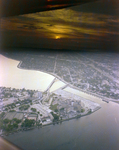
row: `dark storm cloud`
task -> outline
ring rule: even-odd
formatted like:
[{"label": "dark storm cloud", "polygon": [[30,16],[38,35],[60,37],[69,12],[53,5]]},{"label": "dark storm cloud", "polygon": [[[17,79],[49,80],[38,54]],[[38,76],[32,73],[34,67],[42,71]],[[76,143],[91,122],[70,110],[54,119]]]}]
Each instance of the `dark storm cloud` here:
[{"label": "dark storm cloud", "polygon": [[39,29],[43,29],[43,27],[37,27],[33,24],[22,24],[24,25],[18,26],[18,28],[23,29],[27,29],[34,30]]},{"label": "dark storm cloud", "polygon": [[54,25],[51,24],[46,25],[50,27]]}]

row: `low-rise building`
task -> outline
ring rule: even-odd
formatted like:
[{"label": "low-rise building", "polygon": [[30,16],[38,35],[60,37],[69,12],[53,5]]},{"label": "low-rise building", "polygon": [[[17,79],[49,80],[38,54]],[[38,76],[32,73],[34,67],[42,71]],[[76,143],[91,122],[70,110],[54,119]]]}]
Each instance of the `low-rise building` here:
[{"label": "low-rise building", "polygon": [[29,114],[27,118],[28,119],[32,119],[36,121],[37,121],[37,114]]}]

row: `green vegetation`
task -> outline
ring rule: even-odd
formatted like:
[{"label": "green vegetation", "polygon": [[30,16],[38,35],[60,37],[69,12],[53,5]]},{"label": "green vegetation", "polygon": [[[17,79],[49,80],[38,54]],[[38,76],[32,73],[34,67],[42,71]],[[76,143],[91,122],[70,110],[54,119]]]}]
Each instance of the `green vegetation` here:
[{"label": "green vegetation", "polygon": [[3,129],[3,121],[0,117],[0,129]]},{"label": "green vegetation", "polygon": [[31,105],[32,101],[33,100],[28,99],[26,99],[20,102],[23,106],[23,104],[27,104],[30,103]]},{"label": "green vegetation", "polygon": [[56,112],[58,112],[58,109],[53,110]]},{"label": "green vegetation", "polygon": [[50,109],[54,111],[58,109],[57,108],[58,104],[54,104],[56,105],[52,105],[51,104]]},{"label": "green vegetation", "polygon": [[24,127],[30,127],[34,126],[35,122],[35,120],[33,119],[25,119],[25,120],[22,124],[21,126]]},{"label": "green vegetation", "polygon": [[5,114],[5,112],[3,112],[0,114],[0,118],[2,118]]},{"label": "green vegetation", "polygon": [[13,130],[13,125],[9,124],[7,124],[9,125],[4,128],[5,130],[5,131],[9,132]]},{"label": "green vegetation", "polygon": [[23,105],[18,108],[22,111],[22,110],[26,110],[31,106],[29,105]]},{"label": "green vegetation", "polygon": [[3,122],[4,124],[8,124],[11,120],[7,119],[4,119]]},{"label": "green vegetation", "polygon": [[40,122],[40,121],[39,119],[36,123],[36,124],[38,127],[42,125]]},{"label": "green vegetation", "polygon": [[[17,129],[18,127],[18,123],[19,123],[22,121],[16,118],[15,118],[12,120],[7,119],[1,120],[0,121],[0,128],[7,132],[13,131],[13,129]],[[11,124],[12,123],[14,124]]]},{"label": "green vegetation", "polygon": [[86,109],[81,109],[81,113],[83,113],[85,110]]},{"label": "green vegetation", "polygon": [[53,121],[54,122],[59,120],[59,115],[55,114],[52,112],[51,113],[54,118]]},{"label": "green vegetation", "polygon": [[13,118],[13,121],[18,124],[22,121],[21,120],[16,118]]},{"label": "green vegetation", "polygon": [[8,98],[13,96],[12,95],[11,93],[4,93],[4,98]]},{"label": "green vegetation", "polygon": [[43,120],[41,121],[44,122],[47,120],[45,119]]},{"label": "green vegetation", "polygon": [[78,115],[75,117],[79,118],[82,116],[80,115]]},{"label": "green vegetation", "polygon": [[35,108],[31,108],[32,111],[35,112],[36,112],[36,109]]},{"label": "green vegetation", "polygon": [[11,110],[8,112],[16,112],[16,110]]},{"label": "green vegetation", "polygon": [[88,113],[88,114],[92,113],[91,108]]},{"label": "green vegetation", "polygon": [[60,111],[64,111],[64,108],[61,108]]},{"label": "green vegetation", "polygon": [[18,128],[18,124],[16,123],[14,123],[13,126],[13,128]]},{"label": "green vegetation", "polygon": [[7,109],[9,108],[5,108],[5,111],[9,110]]},{"label": "green vegetation", "polygon": [[16,107],[15,103],[12,103],[5,106],[6,107],[5,110],[6,112],[8,109],[12,109]]}]

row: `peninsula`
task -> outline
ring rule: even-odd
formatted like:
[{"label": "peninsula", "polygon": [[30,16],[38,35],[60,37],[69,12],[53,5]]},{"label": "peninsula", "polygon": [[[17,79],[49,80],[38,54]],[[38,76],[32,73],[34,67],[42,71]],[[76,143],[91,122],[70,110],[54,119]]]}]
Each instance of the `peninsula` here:
[{"label": "peninsula", "polygon": [[[2,62],[2,66],[5,67],[4,64],[6,62],[11,65],[7,65],[6,71],[8,68],[9,72],[9,77],[13,76],[14,72],[16,77],[15,79],[14,77],[14,84],[10,87],[1,85],[0,90],[0,113],[1,111],[0,118],[0,122],[1,134],[5,133],[6,134],[17,131],[26,130],[36,127],[40,127],[44,125],[60,123],[63,121],[72,119],[73,118],[78,118],[85,115],[89,114],[101,108],[100,104],[96,103],[102,101],[102,99],[100,98],[79,90],[73,87],[69,84],[60,80],[61,79],[56,77],[58,76],[48,75],[47,73],[47,82],[44,84],[49,83],[42,89],[38,89],[38,85],[40,88],[43,83],[42,80],[43,75],[36,76],[36,74],[40,72],[40,71],[36,70],[38,71],[27,69],[21,69],[22,62],[19,63],[18,61],[9,58],[3,57],[5,56],[0,55]],[[32,71],[31,77],[34,73],[35,77],[34,79],[38,82],[36,86],[37,87],[32,87],[35,89],[27,89],[27,87],[24,83],[24,88],[21,88],[21,87],[25,81],[27,84],[29,80],[30,82],[30,73]],[[19,87],[16,88],[15,84],[18,85],[19,79],[18,81],[20,71],[22,71],[22,74],[24,77],[20,83],[19,82]],[[4,80],[7,73],[8,72],[4,72],[4,69],[2,69],[2,74],[3,72],[4,78],[3,77]],[[25,79],[24,73],[26,74],[26,70],[29,74]],[[31,82],[34,84],[33,77]],[[8,77],[6,83],[8,83],[9,78]],[[19,64],[15,67],[14,65]],[[9,70],[10,67],[12,71]],[[41,79],[38,81],[39,77]],[[15,71],[18,70],[19,72]]]}]

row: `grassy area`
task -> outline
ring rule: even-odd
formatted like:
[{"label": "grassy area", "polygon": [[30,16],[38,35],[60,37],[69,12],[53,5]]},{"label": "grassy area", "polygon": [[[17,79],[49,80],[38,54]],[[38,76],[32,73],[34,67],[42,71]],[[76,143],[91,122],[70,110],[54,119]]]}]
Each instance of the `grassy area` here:
[{"label": "grassy area", "polygon": [[58,104],[54,104],[56,105],[52,105],[51,104],[50,109],[54,111],[57,109]]},{"label": "grassy area", "polygon": [[81,113],[85,112],[85,109],[81,109]]}]

